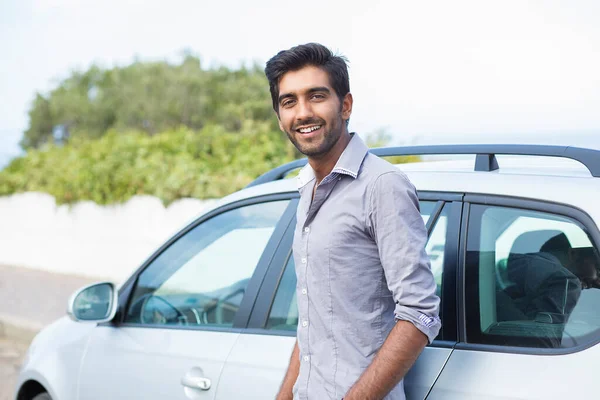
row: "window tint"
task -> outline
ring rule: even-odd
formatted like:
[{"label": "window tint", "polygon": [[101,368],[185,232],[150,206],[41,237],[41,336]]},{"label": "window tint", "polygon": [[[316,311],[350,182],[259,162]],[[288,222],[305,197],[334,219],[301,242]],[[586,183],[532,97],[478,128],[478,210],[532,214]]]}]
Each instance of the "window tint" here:
[{"label": "window tint", "polygon": [[298,315],[296,291],[296,278],[294,258],[290,255],[280,282],[278,288],[270,313],[267,323],[266,329],[295,331],[298,323]]},{"label": "window tint", "polygon": [[448,218],[449,206],[445,205],[440,215],[436,221],[433,229],[428,239],[426,247],[426,251],[430,259],[431,267],[437,286],[437,295],[441,297],[441,292],[443,273],[444,259],[446,239],[446,235],[448,223]]},{"label": "window tint", "polygon": [[597,252],[583,227],[571,218],[540,212],[512,208],[472,205],[470,213],[467,242],[466,268],[467,342],[528,347],[569,347],[584,343],[600,329],[600,315],[594,311],[600,304],[600,293],[598,275],[599,261]]},{"label": "window tint", "polygon": [[438,202],[434,201],[420,201],[419,206],[421,215],[423,219],[426,225],[433,212]]},{"label": "window tint", "polygon": [[442,290],[445,254],[446,236],[448,224],[448,214],[450,209],[449,204],[446,204],[438,218],[435,222],[435,224],[426,244],[426,251],[430,259],[431,268],[436,284],[436,293],[440,298],[440,307],[439,311],[442,322],[442,327],[436,339],[444,339],[444,328],[443,301]]},{"label": "window tint", "polygon": [[[266,326],[267,329],[295,331],[298,323],[298,313],[296,301],[296,277],[293,256],[290,256],[287,263],[279,284]],[[446,205],[436,222],[427,244],[426,249],[431,259],[432,270],[437,284],[437,289],[438,295],[441,295],[441,290],[444,256],[444,250],[448,218],[448,208]],[[426,224],[437,202],[431,201],[422,201],[420,204],[421,213]]]},{"label": "window tint", "polygon": [[237,311],[243,298],[249,281],[269,239],[288,204],[287,200],[250,205],[224,212],[198,225],[174,243],[152,262],[139,276],[126,317],[126,322],[146,324],[171,325],[187,325],[232,326]]}]

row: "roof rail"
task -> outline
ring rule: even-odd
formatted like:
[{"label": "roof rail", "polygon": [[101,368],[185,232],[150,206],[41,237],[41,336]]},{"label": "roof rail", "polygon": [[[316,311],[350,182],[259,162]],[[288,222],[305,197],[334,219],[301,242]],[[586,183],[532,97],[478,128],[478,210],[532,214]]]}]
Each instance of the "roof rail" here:
[{"label": "roof rail", "polygon": [[[370,149],[371,153],[380,157],[418,155],[476,155],[474,170],[488,172],[500,169],[495,155],[512,155],[557,157],[575,160],[583,164],[589,171],[593,177],[600,177],[600,150],[566,146],[542,145],[488,144],[478,145],[437,145],[390,147]],[[290,172],[306,165],[308,159],[304,158],[283,165],[265,173],[250,183],[247,187],[282,179]]]}]

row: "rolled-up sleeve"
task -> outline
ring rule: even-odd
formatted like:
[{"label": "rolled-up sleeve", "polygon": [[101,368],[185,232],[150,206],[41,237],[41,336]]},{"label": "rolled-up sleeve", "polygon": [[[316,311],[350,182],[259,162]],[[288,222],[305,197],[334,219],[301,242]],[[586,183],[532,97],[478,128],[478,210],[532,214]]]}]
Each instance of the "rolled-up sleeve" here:
[{"label": "rolled-up sleeve", "polygon": [[418,196],[414,187],[402,171],[384,173],[374,181],[370,191],[369,208],[367,226],[376,243],[387,283],[396,304],[395,309],[395,319],[408,321],[427,336],[429,343],[437,336],[441,327],[439,316],[439,298],[436,294],[436,284],[430,266],[429,258],[425,249],[427,234],[424,222],[420,214]]}]

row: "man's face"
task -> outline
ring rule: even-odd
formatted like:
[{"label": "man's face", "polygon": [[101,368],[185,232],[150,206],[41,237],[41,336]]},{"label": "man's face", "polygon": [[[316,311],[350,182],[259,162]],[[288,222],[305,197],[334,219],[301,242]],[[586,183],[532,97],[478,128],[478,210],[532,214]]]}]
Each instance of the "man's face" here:
[{"label": "man's face", "polygon": [[317,157],[328,153],[336,143],[346,128],[346,120],[350,117],[352,106],[352,96],[347,94],[342,103],[331,86],[327,72],[314,66],[307,66],[299,70],[287,72],[281,79],[279,83],[279,123],[281,130],[287,134],[290,140],[300,152],[309,157]]},{"label": "man's face", "polygon": [[574,267],[575,272],[582,284],[582,288],[586,289],[596,287],[600,287],[600,280],[598,274],[598,260],[594,255],[579,253],[577,249],[571,249],[571,256],[572,264]]},{"label": "man's face", "polygon": [[583,258],[580,262],[581,277],[579,277],[582,283],[582,288],[586,289],[594,287],[598,287],[599,282],[597,268],[595,260],[592,258]]}]

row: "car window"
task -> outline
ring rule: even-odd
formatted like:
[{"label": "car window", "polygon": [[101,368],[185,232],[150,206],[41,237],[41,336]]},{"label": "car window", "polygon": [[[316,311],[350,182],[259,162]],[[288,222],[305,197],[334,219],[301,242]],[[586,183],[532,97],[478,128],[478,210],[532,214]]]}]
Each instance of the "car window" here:
[{"label": "car window", "polygon": [[430,259],[431,267],[436,283],[438,296],[441,296],[441,292],[443,272],[446,237],[448,222],[449,205],[447,203],[443,208],[441,214],[435,222],[435,224],[426,244],[426,251]]},{"label": "car window", "polygon": [[419,204],[420,212],[425,224],[427,224],[428,221],[436,207],[437,203],[436,201],[420,201]]},{"label": "car window", "polygon": [[575,346],[586,342],[597,333],[600,327],[600,315],[595,311],[600,305],[600,294],[598,272],[600,265],[597,251],[582,225],[571,218],[543,212],[504,207],[472,205],[469,218],[467,242],[466,269],[467,342],[526,347],[562,348]]},{"label": "car window", "polygon": [[[293,256],[290,254],[279,284],[267,322],[266,328],[275,330],[296,331],[298,320],[298,313],[296,301],[296,277]],[[426,249],[431,259],[432,269],[438,288],[438,295],[441,295],[441,290],[444,255],[444,247],[446,239],[446,235],[448,216],[448,208],[446,205],[436,222],[427,244]],[[420,204],[421,213],[426,223],[436,205],[436,201],[422,201]]]},{"label": "car window", "polygon": [[280,281],[267,323],[266,329],[296,331],[298,320],[298,314],[296,290],[296,277],[294,260],[292,255],[290,254],[289,258]]},{"label": "car window", "polygon": [[198,225],[176,241],[153,261],[140,275],[136,284],[126,317],[124,322],[157,325],[199,325],[231,327],[238,309],[244,296],[246,288],[269,239],[288,204],[288,200],[267,202],[245,206],[221,213]]}]

